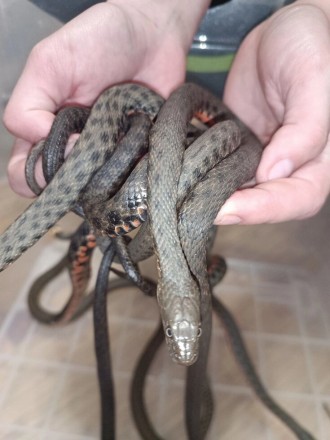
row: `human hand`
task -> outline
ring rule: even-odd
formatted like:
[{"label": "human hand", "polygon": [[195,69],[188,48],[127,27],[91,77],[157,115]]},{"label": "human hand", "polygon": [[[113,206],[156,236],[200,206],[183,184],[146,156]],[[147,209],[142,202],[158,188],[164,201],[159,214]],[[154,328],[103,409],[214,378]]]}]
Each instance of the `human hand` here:
[{"label": "human hand", "polygon": [[[113,84],[131,80],[144,83],[166,97],[170,91],[184,81],[186,55],[196,28],[210,1],[202,0],[190,4],[189,0],[183,0],[178,3],[174,0],[165,1],[131,0],[113,0],[93,6],[37,45],[32,51],[5,111],[4,120],[5,125],[16,138],[11,159],[8,166],[8,176],[11,187],[18,193],[25,196],[33,195],[27,186],[24,173],[25,161],[31,146],[48,134],[56,111],[64,105],[71,104],[91,105],[102,91]],[[42,175],[41,166],[37,166],[36,179],[41,186],[45,185]]]},{"label": "human hand", "polygon": [[246,38],[237,54],[227,81],[224,99],[229,106],[257,135],[266,146],[256,176],[256,187],[239,190],[227,201],[216,218],[215,224],[246,224],[271,223],[304,218],[314,215],[321,207],[330,191],[330,151],[329,132],[330,110],[330,57],[329,10],[324,11],[315,4],[322,4],[322,0],[312,2],[304,1],[298,2],[279,11],[252,31]]}]

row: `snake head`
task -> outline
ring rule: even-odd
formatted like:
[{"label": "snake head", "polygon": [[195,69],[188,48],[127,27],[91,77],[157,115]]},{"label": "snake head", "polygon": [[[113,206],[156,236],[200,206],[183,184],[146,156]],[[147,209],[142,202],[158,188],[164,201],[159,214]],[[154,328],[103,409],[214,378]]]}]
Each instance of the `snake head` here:
[{"label": "snake head", "polygon": [[189,297],[180,298],[176,297],[172,303],[172,311],[170,315],[166,313],[162,313],[165,337],[170,353],[171,358],[177,363],[184,366],[188,366],[193,364],[197,360],[199,348],[199,340],[202,332],[201,329],[200,315],[193,300]]}]

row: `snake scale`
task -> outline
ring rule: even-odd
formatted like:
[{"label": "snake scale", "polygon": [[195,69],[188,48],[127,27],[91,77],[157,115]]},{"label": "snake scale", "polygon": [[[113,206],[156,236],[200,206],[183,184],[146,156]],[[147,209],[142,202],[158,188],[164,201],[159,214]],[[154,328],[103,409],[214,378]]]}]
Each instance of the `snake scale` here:
[{"label": "snake scale", "polygon": [[[115,154],[116,147],[127,127],[129,116],[138,113],[146,113],[152,121],[158,113],[150,138],[149,177],[152,173],[153,150],[162,149],[163,135],[166,136],[169,121],[158,112],[162,102],[161,98],[146,88],[135,85],[124,85],[112,88],[103,93],[94,105],[85,127],[72,153],[55,175],[51,182],[37,199],[0,237],[0,270],[13,261],[39,238],[62,216],[70,209],[74,207],[80,199],[87,204],[86,216],[93,215],[90,199],[100,201],[104,195],[98,193],[92,184],[92,194],[89,201],[85,201],[88,191],[83,191],[89,181],[96,177],[109,158]],[[175,285],[175,295],[167,294],[172,287],[161,288],[158,297],[163,312],[163,322],[172,357],[181,363],[188,365],[196,359],[198,351],[198,342],[201,329],[199,311],[199,294],[197,286],[191,279],[181,257],[179,271],[184,281],[181,286]],[[221,102],[204,90],[189,84],[179,89],[180,96],[173,95],[162,109],[171,109],[170,114],[179,114],[181,109],[174,109],[178,102],[185,103],[184,96],[190,96],[194,99],[199,99],[184,117],[181,122],[177,121],[178,126],[183,125],[181,136],[180,144],[186,142],[189,119],[195,114],[200,113],[207,119],[220,116],[227,120],[231,115]],[[210,132],[210,138],[204,139],[204,143],[207,147],[218,139],[218,161],[230,153],[239,145],[237,130],[225,128],[219,122],[213,129],[220,126],[218,138]],[[181,255],[174,240],[174,232],[172,240],[174,248],[169,252],[166,248],[161,252],[173,258],[173,267],[177,267],[176,254]],[[155,230],[153,236],[156,252],[159,257],[157,236],[163,233]],[[149,187],[150,217],[152,224],[153,196]],[[164,280],[168,278],[168,272],[160,259],[160,265]],[[204,161],[206,173],[214,164],[214,156],[213,162],[209,159]],[[106,232],[98,220],[94,225],[101,234]],[[199,170],[195,174],[195,180],[203,177]],[[255,167],[250,167],[248,179],[254,173]],[[165,209],[162,218],[168,215]],[[171,147],[167,151],[171,157]],[[170,172],[174,171],[174,167],[170,166]],[[157,175],[151,179],[158,180]],[[144,205],[137,210],[145,209]],[[164,225],[171,223],[167,221]]]},{"label": "snake scale", "polygon": [[[211,328],[211,294],[207,270],[208,235],[217,211],[231,194],[254,175],[262,153],[262,146],[254,135],[226,108],[222,102],[205,90],[192,84],[185,84],[173,93],[163,106],[163,99],[152,91],[136,84],[126,84],[109,89],[96,101],[73,151],[52,178],[50,183],[37,199],[0,237],[0,271],[12,262],[31,246],[70,209],[76,209],[86,217],[97,235],[122,235],[140,224],[148,218],[147,225],[127,247],[132,264],[155,252],[158,261],[159,279],[157,294],[166,339],[172,358],[182,365],[191,366],[188,370],[188,384],[195,384],[187,388],[186,400],[189,435],[190,439],[199,439],[201,406],[199,397],[205,385],[205,375]],[[130,133],[131,119],[141,114],[147,115],[152,125],[149,138],[148,179],[139,196],[130,197],[126,193],[127,206],[136,210],[121,218],[106,206],[118,188],[104,192],[104,176],[108,175],[116,148]],[[185,151],[191,119],[195,116],[206,124],[213,120],[218,122],[192,143],[191,148],[198,147],[190,158],[186,161],[187,177],[183,179],[181,172],[184,168]],[[189,167],[196,152],[203,149],[207,152],[216,144],[217,148],[194,167]],[[106,273],[115,254],[112,248],[110,253],[106,252],[104,267]],[[111,361],[105,353],[105,365],[99,365],[103,379]],[[95,306],[100,323],[106,318],[99,313],[102,308]],[[97,346],[105,335],[104,330],[95,341]],[[96,201],[102,206],[95,217]],[[150,228],[149,238],[144,238]],[[301,439],[313,438],[301,435]]]},{"label": "snake scale", "polygon": [[0,237],[0,270],[3,270],[6,266],[14,261],[31,246],[77,203],[79,196],[96,172],[113,153],[129,115],[135,113],[146,113],[152,120],[156,116],[163,101],[158,95],[146,88],[136,85],[128,84],[106,90],[96,102],[80,137],[76,143],[74,150],[54,177],[51,183],[30,206]]}]

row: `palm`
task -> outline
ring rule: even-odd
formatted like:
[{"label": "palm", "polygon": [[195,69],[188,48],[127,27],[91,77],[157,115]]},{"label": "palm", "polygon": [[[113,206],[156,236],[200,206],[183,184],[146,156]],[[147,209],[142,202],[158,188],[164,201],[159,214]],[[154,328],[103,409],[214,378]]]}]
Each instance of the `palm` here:
[{"label": "palm", "polygon": [[281,115],[282,117],[279,101],[273,98],[271,91],[267,90],[267,85],[261,83],[259,77],[254,59],[255,47],[245,43],[237,55],[229,75],[226,86],[224,98],[227,104],[237,116],[249,126],[257,135],[263,143],[268,143],[272,135],[280,125]]}]

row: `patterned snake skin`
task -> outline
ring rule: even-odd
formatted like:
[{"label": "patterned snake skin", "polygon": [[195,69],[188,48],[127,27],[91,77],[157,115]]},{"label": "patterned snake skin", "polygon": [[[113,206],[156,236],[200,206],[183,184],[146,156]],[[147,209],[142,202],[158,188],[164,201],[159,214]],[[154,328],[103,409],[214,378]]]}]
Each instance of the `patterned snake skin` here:
[{"label": "patterned snake skin", "polygon": [[95,172],[99,169],[114,150],[126,120],[129,115],[136,112],[146,113],[152,119],[156,116],[163,101],[158,95],[146,88],[136,85],[129,84],[111,88],[105,91],[96,102],[84,129],[72,152],[52,181],[37,199],[0,237],[0,271],[19,257],[24,251],[30,247],[65,214],[74,206],[83,190]]},{"label": "patterned snake skin", "polygon": [[[192,84],[185,84],[173,93],[161,109],[150,135],[148,205],[150,221],[159,268],[158,298],[167,342],[170,347],[173,358],[182,364],[190,365],[195,362],[198,353],[199,337],[202,332],[209,333],[210,327],[202,329],[202,314],[210,315],[210,303],[209,286],[206,271],[206,252],[207,234],[212,225],[218,210],[231,193],[254,175],[260,158],[262,147],[257,139],[224,105],[221,101],[205,90]],[[246,154],[243,162],[233,152],[238,145],[232,145],[232,150],[220,149],[223,158],[229,155],[225,161],[218,162],[187,195],[185,201],[178,206],[177,195],[188,125],[189,121],[196,114],[205,119],[213,118],[231,120],[238,124],[242,135],[242,143],[236,153]],[[219,184],[219,174],[231,158],[235,158],[229,171],[233,177],[230,184]],[[207,149],[213,142],[209,130],[206,145]],[[166,219],[166,224],[158,219],[162,217]],[[204,322],[211,322],[205,316]]]},{"label": "patterned snake skin", "polygon": [[[177,193],[173,188],[173,173],[178,159],[181,165],[182,157],[175,157],[177,151],[183,151],[187,136],[188,124],[192,116],[197,115],[204,121],[215,117],[232,120],[233,116],[220,101],[204,90],[192,85],[185,85],[172,95],[160,113],[150,136],[149,185],[151,188],[163,186],[165,196],[158,196],[154,189],[149,188],[150,198],[150,215],[156,249],[161,271],[160,290],[158,296],[168,343],[172,357],[182,364],[188,365],[196,360],[198,352],[198,341],[201,333],[200,296],[199,290],[186,265],[176,231],[171,225],[176,217],[176,207],[172,205]],[[77,203],[82,191],[114,151],[130,115],[139,112],[148,114],[150,119],[154,119],[162,102],[159,97],[147,89],[136,85],[123,85],[105,91],[95,104],[73,152],[38,199],[8,229],[0,238],[0,270],[13,261],[40,237],[62,216]],[[229,126],[217,124],[219,132],[208,131],[197,146],[197,150],[211,151],[211,156],[204,160],[202,164],[206,165],[204,174],[214,166],[214,159],[221,160],[239,146],[238,130],[232,127],[233,123],[229,120]],[[165,225],[165,243],[173,243],[173,248],[162,247],[157,237],[164,232],[159,229],[159,225]],[[203,178],[201,161],[197,164],[192,173],[196,180]],[[158,151],[163,149],[167,151],[168,157],[161,163]],[[243,176],[244,181],[253,175],[258,161],[254,166],[250,166],[248,176]],[[187,178],[182,187],[187,191],[192,185]],[[173,208],[172,219],[167,206],[170,200]],[[159,206],[164,205],[164,209],[154,213],[154,205]],[[153,220],[159,213],[162,220],[157,223]],[[95,189],[92,193],[92,198],[99,199]],[[181,273],[176,281],[171,275]],[[205,217],[205,225],[210,226],[210,222]],[[219,148],[210,147],[217,142]],[[159,169],[164,167],[165,172],[160,173]],[[89,208],[85,213],[95,212]],[[100,233],[105,232],[101,224]],[[172,263],[167,265],[168,258]],[[151,180],[156,184],[150,185]],[[205,229],[203,223],[200,228]],[[173,283],[168,283],[169,278]]]},{"label": "patterned snake skin", "polygon": [[[220,207],[233,192],[254,176],[263,148],[256,138],[221,102],[208,92],[192,84],[186,84],[175,91],[162,107],[162,99],[146,88],[131,84],[112,88],[103,93],[94,106],[74,150],[60,169],[43,164],[47,175],[54,175],[49,185],[32,205],[0,237],[0,271],[17,258],[52,226],[63,215],[78,204],[98,234],[123,234],[146,219],[146,202],[148,207],[148,221],[127,247],[127,257],[134,271],[134,263],[148,256],[154,251],[158,259],[159,279],[157,294],[165,336],[172,358],[180,364],[189,366],[186,395],[186,414],[190,440],[199,439],[203,436],[200,425],[201,397],[206,386],[206,369],[211,331],[211,294],[207,266],[207,257],[213,220]],[[140,213],[127,213],[118,228],[118,215],[113,212],[112,190],[104,194],[104,177],[109,175],[116,145],[122,144],[129,135],[134,136],[134,130],[123,137],[129,127],[134,127],[134,117],[138,128],[141,124],[140,113],[148,116],[146,133],[157,115],[156,121],[151,129],[148,165],[148,182],[141,185],[143,195],[126,196],[128,209],[133,199],[139,198]],[[203,123],[214,119],[218,123],[201,136],[185,151],[189,122],[196,115]],[[215,302],[215,307],[234,336],[232,342],[238,358],[243,356],[241,364],[248,364],[236,328],[224,310]],[[301,440],[313,438],[269,401],[264,400],[270,409],[282,419]],[[103,269],[106,275],[115,251],[111,250]],[[145,141],[143,129],[139,143],[138,154],[143,154]],[[99,346],[107,338],[102,332],[94,341]],[[98,363],[100,377],[106,376],[106,367]],[[247,369],[252,385],[257,388],[253,374]],[[97,308],[104,314],[105,303],[103,297],[102,306]],[[61,162],[63,158],[60,154],[52,163]],[[113,181],[120,180],[122,172],[118,172]],[[96,208],[96,200],[103,203],[102,208]],[[99,279],[103,285],[106,278],[100,274]],[[109,420],[107,410],[103,420]],[[133,169],[135,158],[128,168]],[[260,388],[257,392],[261,394],[265,391]],[[151,236],[146,236],[150,227]],[[52,152],[52,141],[48,147]]]}]

